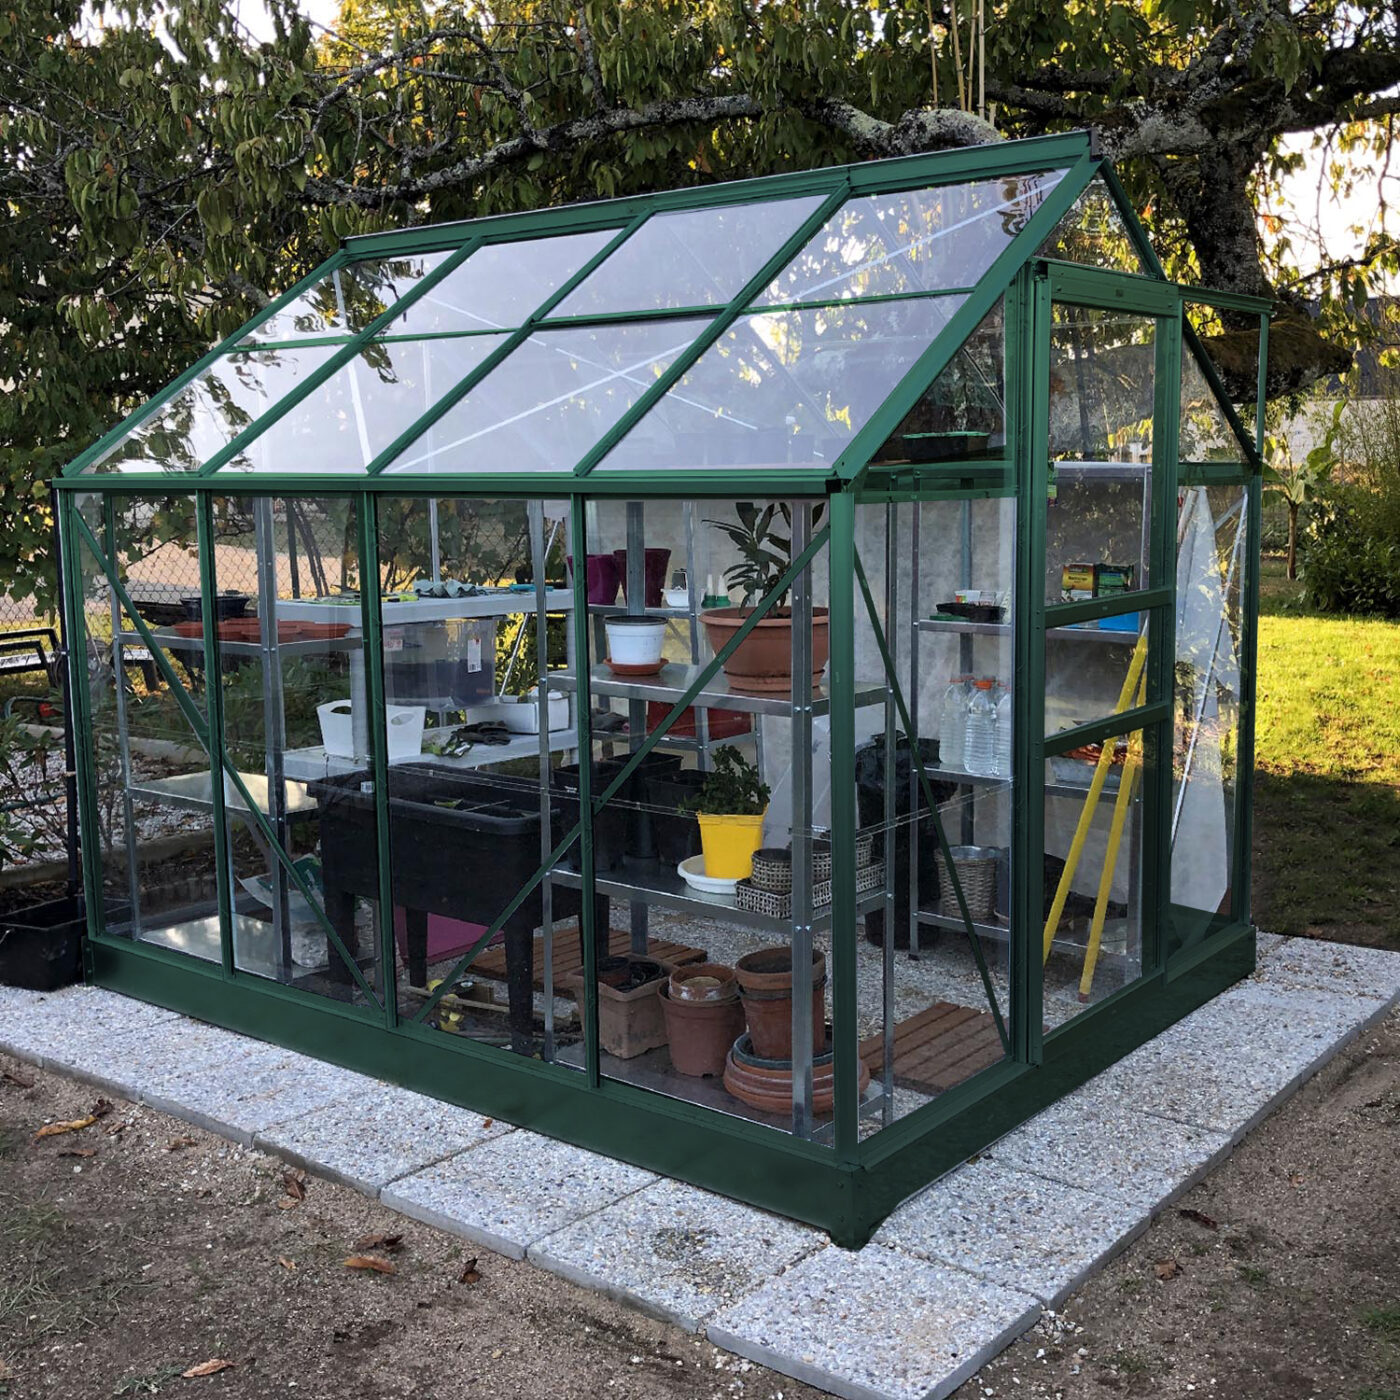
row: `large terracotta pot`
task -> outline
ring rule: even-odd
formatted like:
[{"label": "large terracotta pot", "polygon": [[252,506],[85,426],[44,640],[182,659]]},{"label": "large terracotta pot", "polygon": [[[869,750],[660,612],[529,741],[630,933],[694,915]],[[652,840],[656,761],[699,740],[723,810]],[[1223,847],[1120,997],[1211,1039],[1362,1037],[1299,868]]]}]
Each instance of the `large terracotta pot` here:
[{"label": "large terracotta pot", "polygon": [[[755,1053],[762,1059],[791,1060],[792,1051],[793,974],[791,948],[773,947],[746,954],[737,961],[735,969],[746,1018]],[[825,969],[824,955],[814,950],[812,966],[812,1037],[814,1054],[825,1044],[826,1030],[824,1009]]]},{"label": "large terracotta pot", "polygon": [[737,1038],[744,1033],[744,1012],[736,994],[710,1000],[688,1000],[672,995],[670,985],[661,989],[660,996],[672,1066],[678,1073],[693,1077],[716,1076],[724,1073],[726,1057]]},{"label": "large terracotta pot", "polygon": [[[789,611],[785,610],[763,617],[724,664],[723,668],[733,690],[754,693],[785,693],[791,690],[792,617]],[[700,615],[711,647],[718,654],[752,613],[752,608],[729,607],[706,610]],[[811,636],[813,684],[819,683],[829,655],[828,609],[813,608]]]}]

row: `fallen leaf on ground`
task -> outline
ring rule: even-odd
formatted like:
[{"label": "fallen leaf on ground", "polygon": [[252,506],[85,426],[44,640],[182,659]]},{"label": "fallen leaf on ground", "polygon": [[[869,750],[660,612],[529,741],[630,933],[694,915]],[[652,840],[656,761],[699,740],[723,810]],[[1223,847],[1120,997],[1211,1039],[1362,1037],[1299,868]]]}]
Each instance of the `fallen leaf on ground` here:
[{"label": "fallen leaf on ground", "polygon": [[1175,1278],[1181,1271],[1181,1266],[1175,1258],[1167,1258],[1156,1262],[1154,1268],[1157,1278],[1164,1281]]},{"label": "fallen leaf on ground", "polygon": [[1289,1176],[1289,1183],[1296,1188],[1302,1185],[1305,1179],[1303,1175],[1299,1174],[1293,1174]]},{"label": "fallen leaf on ground", "polygon": [[196,1140],[188,1136],[171,1139],[165,1146],[164,1150],[168,1152],[173,1152],[198,1145]]},{"label": "fallen leaf on ground", "polygon": [[460,1284],[472,1285],[480,1281],[482,1275],[477,1268],[478,1258],[474,1256],[464,1263],[459,1279]]},{"label": "fallen leaf on ground", "polygon": [[0,1382],[6,1382],[13,1378],[14,1373],[3,1359],[0,1359]]},{"label": "fallen leaf on ground", "polygon": [[1193,1208],[1183,1208],[1178,1211],[1180,1217],[1198,1224],[1210,1230],[1215,1230],[1219,1228],[1218,1221],[1203,1212]]},{"label": "fallen leaf on ground", "polygon": [[73,1148],[60,1150],[56,1155],[60,1157],[89,1158],[94,1158],[97,1154],[97,1148]]},{"label": "fallen leaf on ground", "polygon": [[181,1373],[181,1378],[185,1379],[200,1378],[210,1376],[231,1368],[235,1363],[226,1359],[212,1358],[187,1369]]},{"label": "fallen leaf on ground", "polygon": [[22,1089],[30,1089],[34,1087],[34,1081],[26,1079],[9,1071],[4,1071],[0,1073],[0,1080],[14,1085]]},{"label": "fallen leaf on ground", "polygon": [[279,1256],[278,1263],[285,1269],[290,1272],[296,1271],[297,1267],[296,1262],[284,1256]]},{"label": "fallen leaf on ground", "polygon": [[94,1124],[111,1111],[112,1106],[107,1100],[99,1099],[87,1116],[78,1119],[61,1121],[43,1126],[35,1134],[35,1141],[53,1136],[82,1130]]},{"label": "fallen leaf on ground", "polygon": [[353,1248],[360,1253],[375,1251],[391,1254],[399,1252],[402,1247],[402,1233],[388,1234],[379,1233],[363,1236],[355,1242]]},{"label": "fallen leaf on ground", "polygon": [[492,1117],[483,1118],[482,1128],[485,1129],[492,1127],[494,1121]]},{"label": "fallen leaf on ground", "polygon": [[347,1258],[344,1262],[344,1267],[355,1270],[372,1271],[387,1274],[393,1274],[397,1272],[395,1265],[388,1260],[369,1255],[355,1255]]},{"label": "fallen leaf on ground", "polygon": [[306,1196],[305,1175],[301,1172],[285,1172],[283,1176],[284,1193],[296,1201],[304,1200]]}]

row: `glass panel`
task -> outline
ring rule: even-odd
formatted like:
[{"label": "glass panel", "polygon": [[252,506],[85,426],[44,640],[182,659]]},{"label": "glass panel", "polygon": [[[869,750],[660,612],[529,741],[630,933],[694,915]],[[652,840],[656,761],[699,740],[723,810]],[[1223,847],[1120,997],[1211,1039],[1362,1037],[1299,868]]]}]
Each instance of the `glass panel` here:
[{"label": "glass panel", "polygon": [[755,301],[756,306],[971,288],[1021,229],[1063,176],[1063,170],[850,199],[833,215]]},{"label": "glass panel", "polygon": [[220,469],[227,472],[359,473],[498,346],[501,337],[490,335],[403,342],[374,342],[263,431]]},{"label": "glass panel", "polygon": [[1091,801],[1091,785],[1098,759],[1062,756],[1047,760],[1044,819],[1044,1019],[1053,1028],[1142,975],[1143,737],[1140,729],[1099,746],[1106,759],[1107,775],[1097,801]]},{"label": "glass panel", "polygon": [[1174,946],[1189,946],[1204,936],[1216,916],[1228,917],[1234,909],[1232,882],[1236,809],[1241,651],[1243,644],[1247,493],[1242,486],[1187,489],[1178,530],[1174,781],[1171,831]]},{"label": "glass panel", "polygon": [[493,243],[480,248],[387,327],[385,333],[418,335],[518,327],[618,234],[616,228],[597,231],[545,238]]},{"label": "glass panel", "polygon": [[[830,851],[821,849],[833,819],[826,685],[827,560],[822,552],[764,633],[764,655],[742,647],[641,766],[593,817],[594,853],[601,890],[612,897],[612,932],[599,982],[601,1066],[606,1076],[786,1131],[820,1138],[832,1121],[828,977],[831,968]],[[822,503],[760,501],[735,509],[714,502],[599,501],[586,546],[593,555],[617,545],[628,594],[622,607],[601,607],[590,640],[592,694],[598,708],[590,775],[596,797],[617,780],[630,753],[670,710],[690,681],[743,620],[742,608],[668,608],[664,580],[673,563],[693,558],[703,535],[708,570],[746,591],[767,591],[763,582],[738,579],[743,547],[731,534],[753,521],[778,558],[768,575],[775,579],[800,548],[805,531],[819,529]],[[794,1124],[792,963],[807,923],[820,969],[807,995],[813,1062],[813,1098],[809,1113]],[[727,773],[741,789],[728,810],[695,815],[687,806],[711,780],[705,774]],[[770,967],[771,992],[736,980],[753,964]],[[814,688],[816,714],[795,710],[796,675]],[[707,964],[685,996],[672,990],[696,964]],[[808,624],[793,623],[808,605],[813,609]],[[799,911],[811,899],[810,921]]]},{"label": "glass panel", "polygon": [[1202,371],[1191,346],[1184,341],[1181,348],[1182,374],[1179,460],[1185,462],[1231,461],[1242,462],[1247,460],[1246,454],[1216,394]]},{"label": "glass panel", "polygon": [[414,284],[454,254],[452,249],[387,259],[368,259],[347,265],[331,274],[244,335],[238,342],[240,346],[358,333],[410,291]]},{"label": "glass panel", "polygon": [[704,328],[704,320],[665,320],[638,324],[542,331],[523,343],[434,425],[433,433],[416,439],[387,469],[390,473],[569,471]]},{"label": "glass panel", "polygon": [[334,346],[232,353],[222,357],[144,419],[84,470],[89,473],[132,472],[194,472],[337,353]]},{"label": "glass panel", "polygon": [[[888,648],[897,659],[897,680],[918,730],[917,744],[938,814],[932,815],[893,697],[857,713],[856,806],[861,830],[874,833],[877,860],[892,852],[858,946],[858,996],[862,1055],[877,1085],[889,1090],[888,1111],[862,1122],[862,1132],[903,1116],[1003,1058],[1004,1052],[981,969],[986,970],[997,1009],[1008,1027],[1011,923],[1013,622],[1016,504],[1007,498],[857,508],[857,547]],[[858,590],[856,597],[856,669],[861,677],[885,674],[876,630]],[[978,933],[975,947],[968,934],[938,839],[938,822],[955,854],[954,868]]]},{"label": "glass panel", "polygon": [[1097,176],[1079,196],[1071,210],[1037,251],[1036,257],[1058,259],[1106,269],[1142,274],[1145,270],[1113,197],[1103,180]]},{"label": "glass panel", "polygon": [[[550,1059],[580,1040],[580,1025],[569,978],[577,972],[579,897],[575,886],[539,882],[496,934],[485,938],[564,832],[551,797],[551,769],[567,763],[577,743],[570,702],[563,693],[546,702],[543,744],[538,689],[541,621],[549,666],[563,667],[569,650],[565,523],[559,506],[533,506],[521,500],[425,500],[379,497],[377,521],[384,603],[383,662],[390,723],[390,854],[400,1015],[416,1018],[445,978],[452,988],[424,1017],[438,1031]],[[546,587],[544,619],[532,584],[542,560]],[[418,736],[400,745],[395,737],[402,724]],[[545,997],[547,972],[557,994]],[[333,780],[353,787],[352,773]]]},{"label": "glass panel", "polygon": [[178,703],[181,693],[202,713],[205,707],[202,645],[182,635],[198,626],[181,600],[193,596],[193,614],[199,614],[199,571],[195,552],[193,503],[189,497],[120,502],[112,534],[104,530],[102,498],[89,497],[81,505],[83,516],[106,552],[137,616],[155,631],[162,658],[169,663],[179,689],[173,688],[85,540],[80,542],[80,583],[84,600],[90,725],[88,731],[99,830],[83,834],[100,867],[106,932],[218,961],[220,955],[216,862],[210,798],[210,767],[203,743]]},{"label": "glass panel", "polygon": [[1048,602],[1070,601],[1148,587],[1156,322],[1148,317],[1056,304],[1050,349],[1049,474],[1045,595]]},{"label": "glass panel", "polygon": [[721,305],[729,302],[822,203],[819,196],[797,198],[653,215],[550,314],[561,317],[633,310]]},{"label": "glass panel", "polygon": [[741,316],[598,466],[599,471],[639,470],[687,466],[828,466],[881,405],[963,302],[958,296]]},{"label": "glass panel", "polygon": [[889,465],[1003,457],[1006,451],[1004,306],[1000,300],[967,340],[872,460]]},{"label": "glass panel", "polygon": [[[333,778],[350,770],[368,782],[369,738],[344,718],[346,701],[364,689],[363,639],[359,607],[330,605],[327,599],[353,597],[359,581],[356,503],[353,499],[238,497],[215,501],[217,577],[256,594],[256,615],[219,621],[218,651],[227,756],[265,820],[256,822],[236,785],[225,779],[235,908],[234,955],[239,969],[338,1000],[371,1004],[329,927],[377,997],[381,997],[377,891],[377,857],[372,794],[335,785]],[[332,833],[354,827],[352,861],[358,881],[349,887],[336,876],[347,862],[348,841],[337,844]],[[277,848],[291,860],[301,880],[290,876]],[[341,750],[356,757],[337,759],[330,751]]]},{"label": "glass panel", "polygon": [[[1260,317],[1255,313],[1222,311],[1208,305],[1187,301],[1184,306],[1184,314],[1201,341],[1243,424],[1253,430],[1259,359]],[[1190,350],[1183,344],[1183,362]]]},{"label": "glass panel", "polygon": [[1150,614],[1134,612],[1046,631],[1044,731],[1049,736],[1158,699],[1155,693],[1149,697],[1144,677]]}]

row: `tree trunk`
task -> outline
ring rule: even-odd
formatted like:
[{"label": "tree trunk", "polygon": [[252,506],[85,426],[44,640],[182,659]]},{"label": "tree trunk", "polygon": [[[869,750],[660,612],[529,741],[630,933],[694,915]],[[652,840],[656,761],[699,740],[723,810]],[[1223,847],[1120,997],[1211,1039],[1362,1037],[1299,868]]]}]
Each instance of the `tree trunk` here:
[{"label": "tree trunk", "polygon": [[1297,526],[1299,507],[1297,503],[1290,501],[1288,505],[1288,528],[1286,577],[1290,581],[1296,581],[1297,573],[1296,567],[1297,545]]}]

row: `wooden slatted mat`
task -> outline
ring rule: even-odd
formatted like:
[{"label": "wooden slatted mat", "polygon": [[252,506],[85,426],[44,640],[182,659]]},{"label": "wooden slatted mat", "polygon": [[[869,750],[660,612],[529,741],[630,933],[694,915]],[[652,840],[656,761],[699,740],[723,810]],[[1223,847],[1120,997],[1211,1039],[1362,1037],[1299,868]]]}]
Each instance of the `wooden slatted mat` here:
[{"label": "wooden slatted mat", "polygon": [[[553,935],[553,980],[556,995],[565,996],[571,994],[569,979],[582,973],[583,961],[579,929],[576,924],[555,929]],[[657,938],[648,940],[648,956],[664,962],[679,964],[704,961],[705,950]],[[470,974],[501,981],[506,979],[506,950],[503,944],[484,950],[471,965]],[[534,939],[533,969],[535,990],[544,991],[544,952],[542,936]],[[609,952],[615,956],[627,955],[631,949],[631,939],[628,931],[613,929],[610,935]]]},{"label": "wooden slatted mat", "polygon": [[[895,1025],[894,1050],[894,1077],[896,1085],[932,1094],[941,1093],[1002,1058],[1003,1049],[992,1014],[941,1001]],[[884,1039],[880,1034],[861,1042],[860,1054],[875,1079],[879,1080],[884,1068]]]}]

